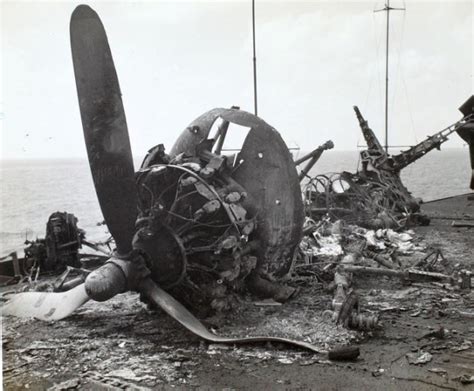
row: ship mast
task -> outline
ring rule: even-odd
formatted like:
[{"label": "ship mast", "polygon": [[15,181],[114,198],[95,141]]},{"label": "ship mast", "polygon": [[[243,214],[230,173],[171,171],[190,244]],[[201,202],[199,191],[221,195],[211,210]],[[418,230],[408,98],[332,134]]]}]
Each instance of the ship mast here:
[{"label": "ship mast", "polygon": [[396,8],[390,7],[390,0],[388,0],[384,8],[379,10],[373,11],[375,12],[386,11],[386,51],[385,74],[385,141],[384,145],[385,151],[388,155],[388,98],[389,76],[388,78],[389,70],[389,23],[390,11],[395,10],[405,10],[405,8]]},{"label": "ship mast", "polygon": [[252,0],[252,29],[253,51],[253,76],[254,98],[254,114],[258,116],[257,103],[257,78],[256,57],[256,45],[255,24],[255,0]]}]

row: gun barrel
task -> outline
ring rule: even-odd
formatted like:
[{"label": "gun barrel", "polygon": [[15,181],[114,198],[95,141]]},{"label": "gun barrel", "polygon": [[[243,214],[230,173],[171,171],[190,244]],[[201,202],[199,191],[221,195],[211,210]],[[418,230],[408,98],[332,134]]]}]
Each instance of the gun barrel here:
[{"label": "gun barrel", "polygon": [[334,144],[330,139],[328,141],[311,152],[310,153],[295,161],[295,165],[298,165],[308,160],[309,161],[304,168],[300,171],[299,178],[300,182],[308,173],[314,165],[319,159],[324,151],[325,150],[334,148]]}]

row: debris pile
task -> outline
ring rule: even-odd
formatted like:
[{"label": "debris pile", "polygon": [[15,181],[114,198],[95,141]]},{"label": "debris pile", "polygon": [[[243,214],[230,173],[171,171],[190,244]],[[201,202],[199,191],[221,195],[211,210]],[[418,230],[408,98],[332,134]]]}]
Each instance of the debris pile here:
[{"label": "debris pile", "polygon": [[354,174],[345,171],[341,173],[330,173],[313,177],[304,186],[303,191],[306,214],[317,220],[327,214],[336,219],[340,218],[357,225],[373,229],[386,228],[400,229],[417,223],[422,224],[428,224],[429,220],[419,213],[419,202],[410,196],[402,184],[400,178],[381,174],[377,176],[362,172]]},{"label": "debris pile", "polygon": [[462,289],[470,289],[471,272],[449,264],[439,249],[428,252],[426,245],[415,241],[414,231],[396,232],[391,229],[380,229],[376,231],[353,225],[346,225],[343,220],[332,221],[328,216],[317,223],[307,217],[304,230],[305,235],[300,244],[299,258],[294,268],[295,274],[301,276],[316,276],[318,281],[326,285],[328,291],[332,291],[334,295],[331,305],[332,309],[324,311],[323,316],[327,319],[331,319],[335,324],[360,330],[373,330],[380,326],[378,313],[362,313],[359,298],[354,288],[353,280],[357,277],[366,278],[372,276],[378,279],[385,277],[392,278],[406,283],[413,282],[429,282],[442,283]]},{"label": "debris pile", "polygon": [[[333,360],[353,360],[356,367],[367,366],[375,377],[389,375],[391,370],[370,360],[367,346],[391,338],[393,323],[400,323],[399,339],[412,341],[401,351],[394,351],[392,360],[402,360],[406,364],[461,384],[470,384],[472,376],[470,372],[453,371],[447,362],[441,361],[440,356],[467,354],[472,347],[472,338],[461,329],[448,323],[452,318],[469,319],[473,316],[474,302],[469,287],[460,285],[463,280],[471,282],[471,275],[445,257],[440,248],[433,248],[418,240],[413,231],[396,232],[390,229],[372,230],[325,217],[319,223],[307,218],[304,225],[304,236],[300,244],[290,283],[298,288],[298,294],[286,304],[268,300],[257,301],[253,296],[241,295],[239,310],[205,318],[212,330],[231,336],[277,335],[286,338],[302,339],[320,348],[320,354],[282,349],[272,344],[242,347],[189,342],[176,332],[175,324],[159,313],[150,316],[133,294],[120,295],[110,301],[114,313],[122,312],[121,316],[102,322],[97,321],[111,309],[90,301],[71,322],[58,322],[49,341],[42,342],[19,338],[12,327],[6,335],[7,355],[9,363],[7,382],[27,377],[26,368],[42,377],[45,373],[58,379],[64,379],[64,372],[57,372],[56,364],[47,365],[49,348],[68,355],[71,366],[82,368],[82,373],[72,372],[70,380],[82,385],[94,386],[101,385],[155,386],[161,384],[199,384],[195,371],[206,356],[219,363],[231,360],[250,365],[335,365]],[[163,333],[179,340],[167,343],[180,346],[173,354],[163,343]],[[139,342],[144,336],[154,342],[153,350]],[[94,327],[94,339],[83,332],[89,325]],[[426,318],[431,328],[422,328],[416,323]],[[64,333],[70,333],[75,337],[64,340]],[[133,359],[134,355],[140,355],[139,363]],[[356,360],[360,351],[364,360]],[[365,338],[361,351],[358,346]],[[116,352],[109,357],[106,352]]]},{"label": "debris pile", "polygon": [[108,255],[111,251],[104,250],[100,244],[91,243],[86,240],[86,232],[77,225],[78,220],[75,215],[67,212],[54,212],[49,217],[46,226],[45,239],[39,238],[33,241],[25,240],[24,257],[19,258],[16,251],[0,259],[0,275],[4,283],[10,284],[18,282],[25,278],[32,280],[36,280],[40,274],[58,274],[70,268],[75,269],[81,268],[85,262],[93,263],[97,266],[105,258],[96,254],[88,254],[80,253],[81,248],[84,246],[91,248],[96,252],[100,252]]},{"label": "debris pile", "polygon": [[[440,149],[441,144],[448,140],[447,136],[456,131],[467,129],[468,125],[472,125],[472,115],[467,115],[461,120],[429,137],[418,144],[396,155],[390,155],[382,146],[357,107],[355,105],[354,109],[368,148],[360,153],[361,170],[356,173],[343,172],[339,173],[331,173],[310,177],[308,182],[303,185],[303,192],[306,215],[316,220],[327,214],[336,219],[343,219],[351,223],[371,229],[390,228],[397,230],[416,225],[427,225],[431,222],[427,216],[420,212],[421,199],[414,197],[403,184],[400,177],[401,170],[417,160],[433,149]],[[300,180],[308,173],[301,170]]]}]

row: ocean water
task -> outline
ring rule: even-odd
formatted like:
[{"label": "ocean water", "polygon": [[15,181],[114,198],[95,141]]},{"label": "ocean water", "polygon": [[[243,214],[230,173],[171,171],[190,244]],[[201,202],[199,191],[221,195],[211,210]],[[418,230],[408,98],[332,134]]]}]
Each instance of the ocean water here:
[{"label": "ocean water", "polygon": [[[54,211],[66,211],[75,214],[79,220],[78,225],[86,231],[86,237],[94,242],[104,240],[108,237],[105,226],[96,225],[103,220],[96,196],[87,160],[65,159],[63,160],[44,160],[2,161],[0,167],[1,198],[0,221],[0,257],[12,251],[22,249],[25,239],[34,239],[38,237],[44,237],[47,219]],[[469,192],[470,165],[467,148],[433,151],[402,171],[402,178],[405,184],[414,195],[421,197],[426,201]],[[358,159],[358,151],[342,151],[332,150],[325,152],[311,172],[312,175],[346,170],[352,172],[356,170]],[[294,156],[301,156],[305,153],[301,152]],[[138,160],[134,167],[140,166]]]}]

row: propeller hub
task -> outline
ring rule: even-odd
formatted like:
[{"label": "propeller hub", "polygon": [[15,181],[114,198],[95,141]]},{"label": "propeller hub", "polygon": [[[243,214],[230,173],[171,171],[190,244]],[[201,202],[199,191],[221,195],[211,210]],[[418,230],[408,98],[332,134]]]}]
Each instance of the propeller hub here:
[{"label": "propeller hub", "polygon": [[121,258],[115,257],[108,260],[103,266],[89,274],[85,282],[85,287],[87,295],[92,299],[96,301],[105,301],[120,293],[123,293],[129,290],[137,289],[140,281],[147,277],[151,272],[146,268],[143,255],[137,251],[128,254],[126,258]]},{"label": "propeller hub", "polygon": [[98,269],[90,273],[86,279],[85,284],[85,289],[88,296],[95,301],[103,302],[111,298],[117,294],[125,292],[127,288],[127,278],[123,270],[119,266],[112,262],[109,262]]}]

